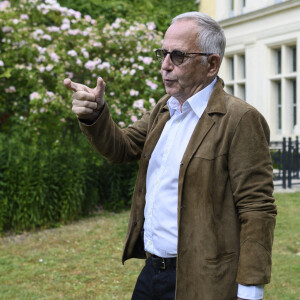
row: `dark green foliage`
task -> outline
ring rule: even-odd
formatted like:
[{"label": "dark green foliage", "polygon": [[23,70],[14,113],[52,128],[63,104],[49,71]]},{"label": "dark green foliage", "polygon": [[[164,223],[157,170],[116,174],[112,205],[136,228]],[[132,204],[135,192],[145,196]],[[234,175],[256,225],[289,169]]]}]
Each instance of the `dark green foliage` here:
[{"label": "dark green foliage", "polygon": [[101,199],[109,199],[108,201],[104,201],[103,204],[106,209],[114,210],[118,210],[127,207],[131,204],[131,199],[135,183],[138,167],[137,163],[126,164],[120,165],[114,165],[104,161],[99,169],[99,173],[101,173],[99,180],[100,182],[99,186],[100,190]]},{"label": "dark green foliage", "polygon": [[153,21],[159,30],[163,32],[167,29],[170,24],[172,18],[181,13],[192,11],[198,11],[198,5],[195,0],[188,0],[184,1],[180,0],[164,0],[166,1],[154,0],[150,1],[146,0],[94,0],[90,1],[82,0],[59,0],[58,2],[62,5],[79,11],[83,14],[87,14],[95,18],[102,16],[111,24],[117,18],[124,18],[129,21],[137,21],[143,23]]},{"label": "dark green foliage", "polygon": [[47,143],[42,139],[35,141],[29,137],[20,135],[20,130],[8,134],[0,134],[0,233],[10,229],[18,231],[49,227],[85,216],[91,213],[100,206],[115,210],[129,206],[137,167],[136,164],[116,166],[109,165],[89,146],[83,135],[67,133],[60,142],[52,141],[52,147],[48,139]]}]

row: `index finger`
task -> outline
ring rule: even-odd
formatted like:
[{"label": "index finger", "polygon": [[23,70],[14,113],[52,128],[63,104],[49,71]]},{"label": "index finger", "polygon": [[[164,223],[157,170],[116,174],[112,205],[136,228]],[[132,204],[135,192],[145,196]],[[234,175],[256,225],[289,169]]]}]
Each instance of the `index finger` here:
[{"label": "index finger", "polygon": [[85,85],[73,82],[68,78],[67,77],[64,81],[64,83],[65,87],[75,92],[82,91],[89,92],[89,88],[86,86]]}]

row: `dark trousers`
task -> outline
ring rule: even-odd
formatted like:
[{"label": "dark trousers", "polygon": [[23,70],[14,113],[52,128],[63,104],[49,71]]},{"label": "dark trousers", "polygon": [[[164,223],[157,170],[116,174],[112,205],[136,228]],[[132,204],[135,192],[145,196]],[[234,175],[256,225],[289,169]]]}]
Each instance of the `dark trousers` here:
[{"label": "dark trousers", "polygon": [[153,266],[152,262],[151,257],[146,260],[146,263],[139,276],[136,283],[131,300],[174,300],[175,296],[176,272],[176,267],[169,267],[165,270],[161,270]]}]

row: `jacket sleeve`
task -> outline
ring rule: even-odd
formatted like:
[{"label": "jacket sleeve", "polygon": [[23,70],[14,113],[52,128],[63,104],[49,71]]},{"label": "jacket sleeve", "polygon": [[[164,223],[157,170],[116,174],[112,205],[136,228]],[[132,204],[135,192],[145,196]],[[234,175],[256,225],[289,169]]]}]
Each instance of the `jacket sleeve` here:
[{"label": "jacket sleeve", "polygon": [[93,124],[89,125],[79,121],[79,125],[89,142],[97,152],[103,156],[109,161],[115,163],[120,163],[133,161],[139,159],[143,148],[147,133],[148,128],[149,116],[149,111],[139,120],[125,129],[119,128],[114,122],[111,117],[107,104],[106,103],[100,116]]},{"label": "jacket sleeve", "polygon": [[257,285],[269,283],[271,274],[271,253],[275,223],[275,217],[277,212],[273,196],[273,170],[269,147],[269,141],[270,135],[268,126],[262,115],[254,109],[250,109],[241,118],[237,126],[230,147],[229,158],[229,174],[235,203],[241,226],[240,235],[240,252],[237,277],[237,282],[243,285]]}]

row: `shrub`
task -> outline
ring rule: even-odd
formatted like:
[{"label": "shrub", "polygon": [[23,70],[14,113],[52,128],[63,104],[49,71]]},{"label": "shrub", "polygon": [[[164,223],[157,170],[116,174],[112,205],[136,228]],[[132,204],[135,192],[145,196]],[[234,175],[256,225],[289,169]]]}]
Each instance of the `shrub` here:
[{"label": "shrub", "polygon": [[58,144],[52,148],[48,148],[41,144],[42,142],[31,144],[29,138],[20,136],[17,132],[12,136],[1,134],[0,139],[0,170],[1,178],[0,201],[0,232],[3,230],[13,229],[17,231],[25,229],[32,229],[36,227],[44,227],[53,226],[58,223],[76,219],[81,215],[90,213],[99,203],[99,195],[97,192],[98,186],[96,181],[97,177],[92,176],[90,170],[90,166],[93,161],[94,164],[93,169],[102,162],[92,150],[86,152],[87,157],[82,155],[82,149],[75,148],[75,141],[71,141],[67,136],[63,145]]},{"label": "shrub", "polygon": [[[163,94],[163,87],[158,77],[160,67],[153,60],[153,49],[160,46],[162,34],[156,31],[154,23],[144,24],[117,19],[111,24],[107,24],[102,16],[94,19],[87,15],[82,16],[80,12],[60,6],[56,1],[25,0],[16,2],[0,1],[0,38],[2,42],[0,46],[0,161],[0,230],[12,228],[16,230],[29,229],[39,226],[44,227],[74,219],[93,210],[99,204],[115,209],[129,205],[137,164],[111,167],[93,152],[81,134],[71,108],[71,92],[66,90],[63,85],[63,79],[68,77],[75,81],[92,86],[96,84],[96,78],[101,75],[107,83],[106,100],[111,108],[113,118],[122,127],[131,123],[147,109],[154,105],[156,100]],[[104,185],[102,179],[106,177]]]},{"label": "shrub", "polygon": [[52,0],[45,1],[46,5],[36,0],[22,1],[20,5],[8,7],[3,11],[0,23],[1,52],[0,72],[1,70],[0,97],[2,103],[1,112],[2,127],[21,120],[22,125],[26,122],[37,126],[37,133],[43,133],[51,129],[55,130],[74,126],[74,118],[71,111],[71,99],[70,94],[62,85],[63,79],[68,76],[73,80],[92,86],[96,84],[96,79],[100,74],[107,83],[107,95],[106,99],[110,105],[115,119],[129,124],[134,113],[140,114],[154,104],[154,99],[159,98],[163,92],[163,88],[158,77],[158,66],[153,60],[153,49],[159,47],[162,35],[154,30],[155,25],[151,23],[146,24],[130,23],[119,18],[111,25],[104,23],[101,17],[95,20],[88,16],[82,17],[79,12],[59,6],[56,1]]},{"label": "shrub", "polygon": [[197,11],[199,1],[191,0],[163,0],[165,1],[157,0],[94,0],[90,1],[80,0],[57,0],[60,4],[80,11],[85,14],[90,14],[93,18],[97,18],[101,14],[107,22],[112,23],[118,16],[131,22],[134,21],[138,21],[143,23],[152,21],[156,24],[160,31],[165,31],[170,24],[172,18],[181,13],[189,11]]}]

